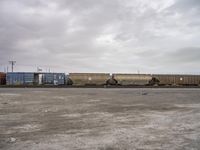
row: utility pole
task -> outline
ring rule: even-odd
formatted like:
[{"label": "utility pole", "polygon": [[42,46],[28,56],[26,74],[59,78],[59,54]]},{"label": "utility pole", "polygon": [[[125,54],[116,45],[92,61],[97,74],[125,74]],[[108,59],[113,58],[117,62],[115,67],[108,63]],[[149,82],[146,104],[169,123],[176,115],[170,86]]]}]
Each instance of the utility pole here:
[{"label": "utility pole", "polygon": [[17,61],[9,61],[10,65],[11,63],[12,68],[12,72],[13,72],[14,66],[16,62]]}]

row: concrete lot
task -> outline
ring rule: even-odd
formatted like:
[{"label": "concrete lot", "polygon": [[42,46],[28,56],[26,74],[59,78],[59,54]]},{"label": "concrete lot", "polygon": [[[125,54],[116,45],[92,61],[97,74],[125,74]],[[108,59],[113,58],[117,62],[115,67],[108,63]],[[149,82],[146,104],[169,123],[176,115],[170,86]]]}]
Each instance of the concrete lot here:
[{"label": "concrete lot", "polygon": [[102,89],[84,89],[80,88],[74,89],[16,89],[0,89],[0,149],[5,150],[69,150],[73,149],[78,150],[113,150],[154,149],[163,149],[170,150],[177,149],[200,150],[200,89]]}]

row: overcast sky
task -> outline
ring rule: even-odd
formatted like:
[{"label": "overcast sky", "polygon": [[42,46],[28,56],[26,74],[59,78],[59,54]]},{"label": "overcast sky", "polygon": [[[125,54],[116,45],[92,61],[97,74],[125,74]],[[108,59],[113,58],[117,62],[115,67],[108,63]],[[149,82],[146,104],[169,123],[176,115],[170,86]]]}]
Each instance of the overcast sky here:
[{"label": "overcast sky", "polygon": [[49,68],[55,72],[100,72],[153,73],[200,73],[200,0],[0,0],[0,71],[3,71],[5,67],[9,65],[10,70],[9,60],[16,60],[15,71],[36,71],[36,67],[41,67],[45,72]]}]

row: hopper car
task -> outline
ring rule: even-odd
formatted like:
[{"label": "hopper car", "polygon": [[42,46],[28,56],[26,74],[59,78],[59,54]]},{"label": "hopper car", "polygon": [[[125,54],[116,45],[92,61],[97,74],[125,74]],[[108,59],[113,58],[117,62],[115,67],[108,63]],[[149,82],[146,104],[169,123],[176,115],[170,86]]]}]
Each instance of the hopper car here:
[{"label": "hopper car", "polygon": [[163,86],[199,86],[200,84],[200,75],[170,75],[166,74],[164,75],[158,74],[154,74],[153,77],[155,80],[154,84],[156,85]]},{"label": "hopper car", "polygon": [[97,86],[102,85],[106,85],[110,83],[111,83],[110,74],[108,73],[69,73],[68,77],[67,75],[66,78],[66,84],[70,85],[79,86],[95,85]]}]

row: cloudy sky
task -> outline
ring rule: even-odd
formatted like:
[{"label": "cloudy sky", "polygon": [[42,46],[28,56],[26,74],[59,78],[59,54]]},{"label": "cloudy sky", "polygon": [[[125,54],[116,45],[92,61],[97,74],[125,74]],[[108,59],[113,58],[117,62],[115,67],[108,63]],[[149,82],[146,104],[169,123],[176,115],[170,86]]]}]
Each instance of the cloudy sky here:
[{"label": "cloudy sky", "polygon": [[36,71],[36,67],[41,67],[43,71],[50,70],[56,72],[100,72],[153,73],[200,73],[200,0],[0,0],[0,71],[3,71],[8,65],[10,70],[9,60],[16,60],[15,71]]}]

